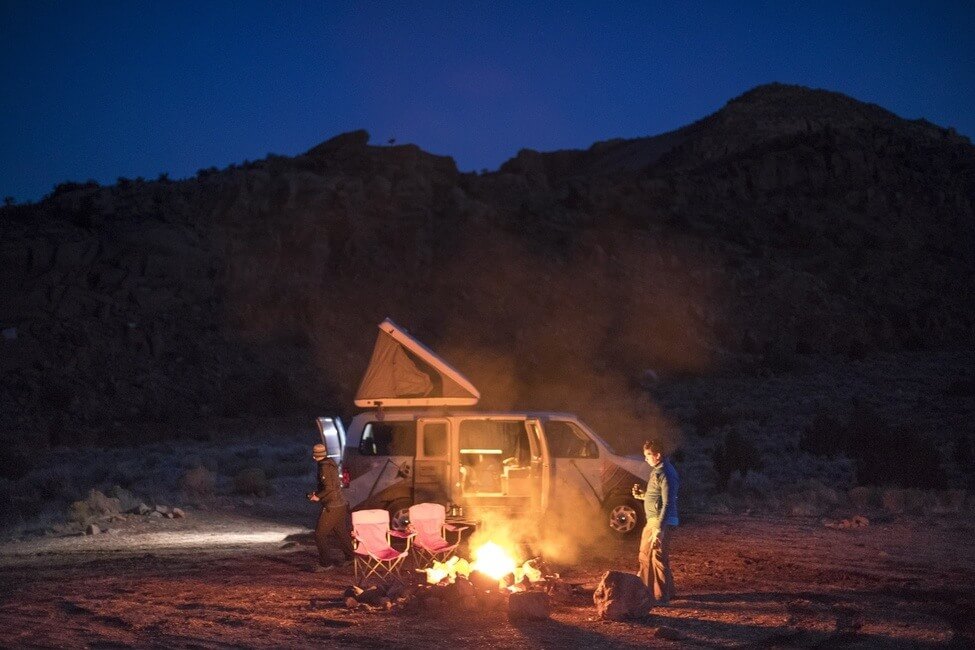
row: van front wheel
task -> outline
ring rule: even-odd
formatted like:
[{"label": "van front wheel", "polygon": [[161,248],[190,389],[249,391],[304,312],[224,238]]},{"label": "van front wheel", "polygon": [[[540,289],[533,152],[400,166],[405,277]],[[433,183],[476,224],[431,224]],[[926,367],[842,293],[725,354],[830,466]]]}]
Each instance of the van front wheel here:
[{"label": "van front wheel", "polygon": [[605,510],[610,532],[619,537],[625,537],[635,534],[643,525],[643,513],[638,507],[638,502],[631,498],[621,496],[610,499],[607,503]]},{"label": "van front wheel", "polygon": [[403,532],[408,528],[410,523],[409,516],[409,507],[412,505],[409,499],[402,498],[395,500],[388,505],[387,509],[390,514],[390,527],[395,530]]}]

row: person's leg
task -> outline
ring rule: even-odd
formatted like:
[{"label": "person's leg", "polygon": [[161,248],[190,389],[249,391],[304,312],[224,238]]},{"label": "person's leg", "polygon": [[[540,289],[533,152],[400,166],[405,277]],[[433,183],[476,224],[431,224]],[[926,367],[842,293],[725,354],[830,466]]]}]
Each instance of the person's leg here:
[{"label": "person's leg", "polygon": [[674,583],[669,561],[670,549],[675,527],[665,524],[658,534],[651,552],[653,571],[653,591],[655,600],[662,604],[668,603],[674,594]]},{"label": "person's leg", "polygon": [[647,524],[642,531],[638,557],[639,565],[639,570],[638,574],[640,578],[647,587],[651,587],[650,565],[651,567],[651,547],[655,531]]},{"label": "person's leg", "polygon": [[315,540],[319,555],[319,564],[322,566],[327,566],[333,563],[328,559],[327,549],[327,537],[330,531],[330,523],[327,509],[322,506],[315,528]]},{"label": "person's leg", "polygon": [[335,508],[336,518],[335,524],[332,528],[332,534],[342,552],[347,560],[353,559],[354,555],[349,517],[349,508],[347,506],[340,508]]}]

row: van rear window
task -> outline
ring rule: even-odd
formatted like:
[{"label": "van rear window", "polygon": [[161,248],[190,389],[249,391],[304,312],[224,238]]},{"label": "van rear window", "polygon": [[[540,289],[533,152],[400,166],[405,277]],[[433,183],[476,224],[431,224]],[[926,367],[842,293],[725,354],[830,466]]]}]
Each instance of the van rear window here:
[{"label": "van rear window", "polygon": [[416,448],[416,425],[414,421],[404,421],[400,422],[370,422],[365,425],[359,446],[359,454],[367,456],[415,456]]}]

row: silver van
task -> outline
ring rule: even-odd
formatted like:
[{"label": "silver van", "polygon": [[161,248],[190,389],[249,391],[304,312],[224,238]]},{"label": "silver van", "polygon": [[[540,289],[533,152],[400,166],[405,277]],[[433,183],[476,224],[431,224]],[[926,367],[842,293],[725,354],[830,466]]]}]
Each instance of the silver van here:
[{"label": "silver van", "polygon": [[346,430],[338,418],[318,418],[319,427],[329,452],[340,458],[340,473],[352,509],[383,508],[391,513],[393,525],[402,530],[408,523],[408,509],[411,504],[431,501],[454,507],[475,518],[485,510],[500,511],[513,516],[527,516],[538,521],[568,503],[576,514],[581,506],[604,522],[608,530],[620,536],[638,531],[643,525],[642,503],[631,498],[632,485],[646,483],[650,469],[641,456],[621,456],[574,414],[551,412],[486,412],[466,408],[476,403],[480,394],[465,378],[388,319],[380,325],[380,338],[355,400],[357,405],[370,408],[354,417]]}]

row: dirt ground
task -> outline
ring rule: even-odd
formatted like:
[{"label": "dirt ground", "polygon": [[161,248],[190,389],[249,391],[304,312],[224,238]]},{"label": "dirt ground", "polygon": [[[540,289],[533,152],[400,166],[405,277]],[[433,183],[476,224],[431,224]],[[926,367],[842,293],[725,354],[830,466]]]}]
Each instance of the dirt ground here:
[{"label": "dirt ground", "polygon": [[657,646],[874,647],[975,646],[975,521],[951,518],[924,521],[897,517],[852,530],[827,529],[816,520],[701,515],[684,522],[674,543],[674,572],[679,595],[668,608],[654,608],[646,617],[624,623],[596,620],[591,593],[604,570],[635,570],[636,540],[614,541],[590,550],[579,565],[556,567],[565,579],[579,586],[571,601],[555,604],[550,621],[512,625],[502,611],[462,612],[452,606],[398,611],[347,609],[341,594],[352,582],[351,570],[313,574],[313,546],[284,543],[284,537],[301,529],[239,514],[191,512],[184,520],[155,520],[122,527],[114,533],[87,537],[35,538],[0,545],[0,647],[306,647],[325,644],[330,647],[614,647]]}]

